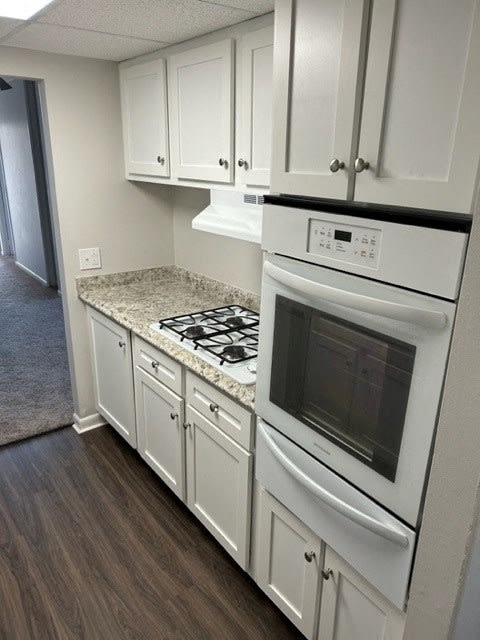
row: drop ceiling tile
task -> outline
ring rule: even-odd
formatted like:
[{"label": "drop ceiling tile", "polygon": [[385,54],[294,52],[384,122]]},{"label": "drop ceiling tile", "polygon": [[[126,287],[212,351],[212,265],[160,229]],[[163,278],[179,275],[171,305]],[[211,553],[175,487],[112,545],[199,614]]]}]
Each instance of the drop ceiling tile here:
[{"label": "drop ceiling tile", "polygon": [[38,22],[88,29],[101,32],[143,38],[172,43],[182,41],[253,17],[254,12],[205,2],[198,0],[101,0],[65,0],[45,11]]},{"label": "drop ceiling tile", "polygon": [[22,21],[6,18],[0,18],[0,38],[8,34],[19,25],[22,24]]},{"label": "drop ceiling tile", "polygon": [[53,53],[116,61],[123,60],[157,50],[163,47],[166,43],[107,34],[90,31],[43,24],[33,23],[28,25],[23,29],[2,41],[4,45],[43,51]]},{"label": "drop ceiling tile", "polygon": [[251,11],[257,15],[261,15],[270,12],[274,10],[274,0],[202,0],[202,1],[231,7]]}]

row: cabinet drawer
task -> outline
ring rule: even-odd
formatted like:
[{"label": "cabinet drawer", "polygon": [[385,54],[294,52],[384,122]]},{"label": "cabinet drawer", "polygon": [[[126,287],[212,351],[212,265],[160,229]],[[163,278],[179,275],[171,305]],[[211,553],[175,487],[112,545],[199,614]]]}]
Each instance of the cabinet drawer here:
[{"label": "cabinet drawer", "polygon": [[186,398],[188,403],[239,444],[250,451],[253,444],[253,414],[229,398],[220,391],[188,371],[186,382]]},{"label": "cabinet drawer", "polygon": [[182,365],[151,345],[134,335],[134,364],[145,370],[151,375],[176,393],[182,396]]}]

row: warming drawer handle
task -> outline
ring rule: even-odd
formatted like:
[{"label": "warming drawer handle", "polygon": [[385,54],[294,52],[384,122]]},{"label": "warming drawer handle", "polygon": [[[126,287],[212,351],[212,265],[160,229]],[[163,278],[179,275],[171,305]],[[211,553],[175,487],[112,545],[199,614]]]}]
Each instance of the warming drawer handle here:
[{"label": "warming drawer handle", "polygon": [[400,546],[407,548],[409,545],[409,540],[406,535],[394,528],[381,522],[362,512],[342,500],[326,490],[315,482],[294,464],[284,453],[267,432],[264,426],[259,421],[259,427],[269,449],[281,465],[299,482],[326,504],[342,515],[368,530]]},{"label": "warming drawer handle", "polygon": [[424,327],[440,329],[445,327],[447,323],[447,315],[442,312],[382,300],[336,288],[309,280],[285,270],[267,261],[263,264],[265,273],[282,284],[294,290],[302,293],[312,298],[319,298],[337,305],[376,315],[387,317],[396,320],[419,325]]}]

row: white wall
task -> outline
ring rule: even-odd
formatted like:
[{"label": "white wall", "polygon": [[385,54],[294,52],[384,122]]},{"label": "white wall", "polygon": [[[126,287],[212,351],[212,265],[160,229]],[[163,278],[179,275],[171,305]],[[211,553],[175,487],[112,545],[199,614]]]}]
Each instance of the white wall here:
[{"label": "white wall", "polygon": [[208,205],[210,201],[210,190],[178,187],[174,187],[173,192],[175,263],[190,270],[256,293],[260,292],[262,257],[260,245],[200,231],[193,230],[191,226],[193,217]]},{"label": "white wall", "polygon": [[24,81],[10,81],[12,89],[0,92],[0,146],[2,154],[5,179],[14,243],[16,261],[46,283],[48,278],[42,235],[35,174],[31,144]]},{"label": "white wall", "polygon": [[[75,411],[81,419],[95,412],[88,346],[87,326],[84,309],[76,294],[75,276],[140,269],[173,262],[173,228],[170,187],[129,183],[124,178],[118,71],[115,63],[42,53],[0,46],[0,74],[44,80],[44,95],[51,145],[51,162],[55,184],[54,223],[67,328],[67,339],[71,361]],[[78,248],[100,246],[104,269],[94,272],[79,272]]]},{"label": "white wall", "polygon": [[477,527],[475,542],[472,555],[468,569],[467,578],[465,583],[462,597],[453,635],[453,640],[478,640],[480,633],[480,527]]},{"label": "white wall", "polygon": [[427,488],[422,527],[419,538],[407,612],[405,640],[450,640],[454,621],[473,547],[475,529],[480,508],[480,431],[479,427],[480,403],[480,201],[478,197],[467,254],[443,396],[438,424],[431,470]]}]

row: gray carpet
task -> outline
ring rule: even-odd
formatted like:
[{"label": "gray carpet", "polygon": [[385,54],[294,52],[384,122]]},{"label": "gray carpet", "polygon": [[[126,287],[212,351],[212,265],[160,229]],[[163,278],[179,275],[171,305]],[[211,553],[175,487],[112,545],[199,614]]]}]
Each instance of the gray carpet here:
[{"label": "gray carpet", "polygon": [[0,256],[0,445],[32,436],[72,423],[73,405],[67,357],[61,300],[53,289],[44,286],[17,267],[12,259]]}]

